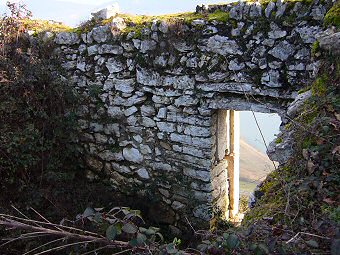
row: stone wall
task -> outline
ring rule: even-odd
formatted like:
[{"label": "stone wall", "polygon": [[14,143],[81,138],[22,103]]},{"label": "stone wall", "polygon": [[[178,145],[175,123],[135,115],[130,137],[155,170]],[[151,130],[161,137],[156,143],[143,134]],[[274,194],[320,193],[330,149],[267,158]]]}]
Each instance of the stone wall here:
[{"label": "stone wall", "polygon": [[[143,197],[147,204],[156,204],[158,222],[178,226],[186,224],[185,215],[195,224],[201,226],[208,226],[211,215],[211,209],[214,204],[223,204],[227,207],[227,185],[221,187],[227,178],[226,173],[227,161],[223,160],[223,142],[217,142],[224,134],[216,135],[218,122],[222,117],[217,114],[218,109],[248,110],[283,113],[290,101],[296,97],[298,90],[312,79],[318,64],[311,59],[310,50],[317,34],[322,31],[322,21],[329,4],[315,2],[311,5],[300,2],[292,3],[278,1],[262,6],[258,3],[241,3],[197,8],[203,17],[188,22],[179,20],[168,22],[157,20],[135,29],[118,17],[106,25],[98,25],[89,31],[81,33],[58,33],[54,41],[58,45],[58,53],[64,61],[63,66],[71,75],[75,88],[86,98],[78,113],[82,136],[83,153],[91,170],[89,178],[108,178],[115,189],[124,193]],[[228,13],[229,19],[225,21],[214,20],[210,14],[221,14],[222,11]]]}]

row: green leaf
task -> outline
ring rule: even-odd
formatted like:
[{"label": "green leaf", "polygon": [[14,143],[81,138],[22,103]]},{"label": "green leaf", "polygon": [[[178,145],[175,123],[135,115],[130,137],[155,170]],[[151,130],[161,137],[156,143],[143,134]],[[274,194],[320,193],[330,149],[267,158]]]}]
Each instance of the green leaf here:
[{"label": "green leaf", "polygon": [[311,240],[306,241],[306,244],[311,247],[314,248],[318,248],[319,246],[319,245],[316,241],[311,239]]},{"label": "green leaf", "polygon": [[166,246],[166,250],[168,254],[176,254],[178,251],[175,246],[174,244],[169,244]]},{"label": "green leaf", "polygon": [[123,224],[120,222],[116,223],[115,226],[117,231],[117,235],[121,235],[122,234],[122,230]]},{"label": "green leaf", "polygon": [[133,239],[129,241],[129,245],[132,247],[134,247],[138,246],[138,243],[137,239]]},{"label": "green leaf", "polygon": [[267,247],[263,244],[257,244],[259,245],[255,245],[255,249],[253,250],[255,255],[264,255],[269,254],[269,251]]},{"label": "green leaf", "polygon": [[232,250],[238,248],[240,244],[240,242],[238,236],[234,234],[230,234],[232,235],[229,235],[226,241],[227,247]]},{"label": "green leaf", "polygon": [[98,212],[96,214],[95,212],[94,221],[98,223],[102,223],[102,214]]},{"label": "green leaf", "polygon": [[144,245],[147,240],[147,238],[144,234],[138,233],[137,236],[137,241],[139,245]]},{"label": "green leaf", "polygon": [[142,233],[146,233],[148,229],[141,227],[139,227],[139,231]]},{"label": "green leaf", "polygon": [[229,235],[228,233],[223,233],[223,237],[225,240],[228,239]]},{"label": "green leaf", "polygon": [[146,230],[145,233],[147,235],[155,235],[156,233],[156,231],[152,229],[150,229],[150,228]]},{"label": "green leaf", "polygon": [[106,233],[106,238],[111,241],[114,240],[115,240],[115,239],[117,235],[117,230],[115,226],[113,225],[111,225],[107,228]]},{"label": "green leaf", "polygon": [[85,218],[90,217],[88,216],[92,216],[96,213],[95,212],[92,208],[89,207],[84,210],[86,211],[84,211],[82,216]]},{"label": "green leaf", "polygon": [[162,243],[164,240],[164,238],[162,234],[158,232],[155,234],[160,237]]},{"label": "green leaf", "polygon": [[122,230],[123,231],[126,233],[130,234],[134,234],[137,233],[138,229],[137,226],[133,225],[135,224],[129,223],[127,223],[123,225]]}]

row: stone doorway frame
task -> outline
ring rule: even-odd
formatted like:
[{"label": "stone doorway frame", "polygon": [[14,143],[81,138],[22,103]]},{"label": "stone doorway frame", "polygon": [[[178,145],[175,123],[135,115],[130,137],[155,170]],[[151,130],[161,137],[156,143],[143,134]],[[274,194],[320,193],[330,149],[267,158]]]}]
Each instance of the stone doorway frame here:
[{"label": "stone doorway frame", "polygon": [[[238,213],[239,207],[239,168],[240,142],[240,129],[239,112],[234,110],[218,110],[217,113],[216,138],[216,148],[215,161],[213,173],[217,172],[218,174],[212,176],[214,189],[218,188],[222,189],[216,185],[225,185],[226,192],[225,193],[226,199],[219,200],[217,206],[223,210],[224,207],[224,215],[227,219],[235,217]],[[223,170],[225,173],[221,173]]]}]

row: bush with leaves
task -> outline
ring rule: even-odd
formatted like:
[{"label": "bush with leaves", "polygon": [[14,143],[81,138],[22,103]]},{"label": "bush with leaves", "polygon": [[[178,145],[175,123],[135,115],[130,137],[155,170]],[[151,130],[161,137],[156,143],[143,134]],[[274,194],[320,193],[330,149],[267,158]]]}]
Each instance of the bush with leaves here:
[{"label": "bush with leaves", "polygon": [[19,189],[36,182],[40,183],[49,176],[49,173],[73,170],[79,166],[79,151],[75,145],[77,138],[77,126],[74,112],[76,108],[78,98],[69,85],[67,79],[62,76],[57,59],[53,57],[53,42],[38,42],[29,37],[25,31],[23,24],[31,15],[24,5],[7,3],[11,13],[10,15],[4,14],[0,20],[0,139],[0,174],[4,187],[12,186]]}]

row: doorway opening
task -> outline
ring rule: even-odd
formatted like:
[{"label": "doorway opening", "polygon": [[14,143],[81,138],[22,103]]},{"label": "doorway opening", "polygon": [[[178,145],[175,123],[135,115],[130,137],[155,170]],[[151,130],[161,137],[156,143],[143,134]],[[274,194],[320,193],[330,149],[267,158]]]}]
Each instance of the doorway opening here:
[{"label": "doorway opening", "polygon": [[269,173],[275,169],[277,163],[270,160],[266,153],[267,147],[271,141],[275,140],[275,135],[279,133],[279,128],[281,123],[281,119],[278,114],[270,113],[258,113],[250,111],[218,110],[216,119],[215,148],[214,167],[212,171],[213,183],[213,190],[218,191],[214,197],[221,197],[221,193],[225,194],[226,200],[218,199],[218,205],[224,208],[226,218],[238,221],[242,221],[242,214],[239,213],[241,206],[241,212],[247,203],[249,196],[260,182],[264,180]]},{"label": "doorway opening", "polygon": [[280,131],[281,119],[279,115],[275,113],[263,113],[247,111],[239,111],[240,121],[240,174],[239,181],[240,179],[239,195],[240,193],[239,202],[239,207],[241,212],[247,209],[249,198],[260,183],[278,166],[278,162],[271,161],[267,154],[267,146],[278,137],[276,136]]}]

